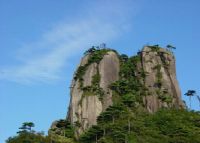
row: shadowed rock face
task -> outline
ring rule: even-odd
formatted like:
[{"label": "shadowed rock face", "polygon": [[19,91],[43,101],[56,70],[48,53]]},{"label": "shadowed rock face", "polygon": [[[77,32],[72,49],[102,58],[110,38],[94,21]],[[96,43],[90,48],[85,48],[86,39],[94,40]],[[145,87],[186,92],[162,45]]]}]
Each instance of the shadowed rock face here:
[{"label": "shadowed rock face", "polygon": [[[99,63],[92,63],[88,65],[82,77],[83,79],[82,83],[78,80],[73,79],[71,86],[71,97],[67,120],[69,120],[72,124],[76,126],[76,133],[77,139],[81,133],[93,125],[97,124],[96,120],[99,115],[103,111],[112,104],[112,92],[109,88],[109,85],[119,79],[120,61],[118,56],[114,51],[109,51],[102,59]],[[147,89],[149,94],[143,97],[144,105],[148,111],[152,113],[163,107],[169,108],[173,107],[178,108],[184,108],[184,105],[181,99],[181,93],[176,76],[175,60],[174,55],[170,52],[166,50],[161,48],[157,51],[152,50],[150,47],[144,47],[142,51],[137,54],[141,57],[141,61],[137,64],[138,72],[144,72],[146,75],[141,82],[144,84]],[[99,87],[103,90],[104,94],[100,100],[99,96],[94,93],[90,93],[86,95],[83,89],[84,87],[93,86],[93,78],[96,74],[100,74]],[[81,59],[81,62],[79,66],[84,66],[88,64],[88,60],[90,55],[88,55]],[[140,75],[137,71],[135,75]]]},{"label": "shadowed rock face", "polygon": [[[92,86],[92,84],[93,76],[97,74],[97,71],[100,76],[100,81],[99,86],[103,89],[104,95],[101,101],[98,96],[93,93],[90,95],[84,95],[84,93],[80,86],[80,84],[79,80],[73,80],[71,86],[71,99],[68,114],[68,120],[73,124],[79,124],[79,128],[76,131],[76,135],[78,136],[84,131],[90,127],[96,124],[96,120],[97,118],[103,110],[105,110],[108,106],[112,105],[112,91],[111,93],[108,87],[108,86],[119,78],[119,68],[120,66],[118,56],[115,52],[109,51],[103,58],[100,62],[99,64],[95,63],[90,64],[87,68],[84,75],[83,76],[83,88],[88,86]],[[89,55],[82,58],[81,62],[79,66],[84,66],[87,64]]]},{"label": "shadowed rock face", "polygon": [[[154,112],[158,110],[159,108],[163,107],[167,107],[184,108],[184,105],[181,99],[181,93],[176,76],[175,58],[173,54],[165,49],[159,49],[159,51],[152,51],[152,49],[148,47],[144,47],[141,53],[140,53],[142,61],[141,60],[141,65],[146,75],[144,82],[145,86],[147,87],[151,94],[152,95],[146,96],[144,98],[144,103],[146,107],[149,112]],[[167,104],[168,103],[159,98],[159,94],[167,97],[171,99],[172,101],[171,103]]]}]

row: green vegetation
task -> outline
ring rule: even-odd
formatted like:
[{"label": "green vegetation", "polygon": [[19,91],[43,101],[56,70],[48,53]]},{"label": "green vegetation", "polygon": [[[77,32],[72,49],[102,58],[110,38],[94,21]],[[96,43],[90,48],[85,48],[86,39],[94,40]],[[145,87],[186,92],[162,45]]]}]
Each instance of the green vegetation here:
[{"label": "green vegetation", "polygon": [[86,71],[87,67],[88,66],[79,66],[79,67],[74,78],[75,80],[79,80],[79,81],[81,85],[82,88],[83,84],[83,77]]},{"label": "green vegetation", "polygon": [[96,71],[98,71],[97,74],[95,74],[92,78],[92,85],[98,86],[100,82],[101,77],[98,70]]},{"label": "green vegetation", "polygon": [[100,100],[102,100],[104,93],[103,89],[101,88],[99,83],[100,83],[101,76],[100,76],[98,68],[97,69],[97,74],[95,74],[92,78],[92,82],[91,86],[88,86],[82,87],[83,92],[83,96],[82,98],[85,96],[94,96],[94,95],[99,97]]},{"label": "green vegetation", "polygon": [[155,89],[157,86],[158,90],[157,88],[156,93],[158,96],[158,100],[159,98],[162,102],[166,102],[169,106],[170,103],[172,103],[173,99],[171,95],[170,96],[167,90],[160,89],[162,88],[162,76],[161,67],[163,67],[159,64],[160,65],[156,65],[154,68],[155,71],[156,69],[156,79],[157,77],[156,81],[157,80],[155,84]]},{"label": "green vegetation", "polygon": [[16,136],[8,138],[6,141],[6,143],[50,143],[50,139],[49,138],[44,136],[43,134],[39,133],[33,133],[27,132],[25,133],[21,133]]},{"label": "green vegetation", "polygon": [[143,68],[139,69],[138,66],[141,66],[141,59],[140,55],[135,56],[128,58],[128,56],[124,55],[124,54],[120,56],[120,64],[121,62],[120,69],[120,79],[110,85],[110,88],[113,92],[113,99],[114,105],[117,104],[122,104],[130,108],[134,107],[143,106],[143,96],[147,96],[149,92],[147,88],[144,85],[145,80],[146,76],[147,73],[145,72]]},{"label": "green vegetation", "polygon": [[46,136],[45,136],[43,132],[37,132],[31,129],[33,126],[34,128],[34,123],[30,122],[25,122],[25,124],[24,122],[20,128],[19,127],[20,131],[18,131],[16,136],[12,137],[9,137],[6,141],[6,143],[50,143],[50,138]]},{"label": "green vegetation", "polygon": [[156,87],[161,88],[162,84],[162,78],[161,67],[163,67],[159,64],[158,66],[157,64],[154,68],[155,71],[156,69],[156,76],[157,80],[155,84],[156,84]]},{"label": "green vegetation", "polygon": [[[148,45],[149,49],[150,47],[152,52],[156,52],[161,55],[164,53],[160,51],[161,48],[158,44],[156,45],[149,46]],[[166,50],[169,51],[173,56],[173,50],[174,50],[177,48],[173,46],[168,44],[166,47]],[[164,54],[170,54],[168,52],[164,52],[166,53]]]},{"label": "green vegetation", "polygon": [[170,61],[166,59],[165,53],[166,54],[170,54],[168,53],[164,52],[166,53],[162,52],[159,52],[159,55],[161,59],[163,67],[168,70],[170,65]]},{"label": "green vegetation", "polygon": [[[144,109],[139,107],[135,108],[130,108],[122,104],[118,104],[110,107],[98,117],[98,124],[92,127],[80,137],[79,143],[200,143],[200,138],[199,134],[200,130],[200,113],[198,112],[184,110],[166,109],[162,109],[154,114],[147,113]],[[53,134],[45,137],[43,133],[29,132],[30,131],[20,133],[16,136],[8,138],[7,143],[76,143],[72,138],[67,138],[72,135],[67,128],[65,138],[62,134],[60,135]],[[60,128],[71,126],[62,121],[56,126]]]},{"label": "green vegetation", "polygon": [[74,128],[75,128],[69,121],[61,119],[61,120],[56,121],[56,122],[53,127],[49,130],[49,133],[48,137],[50,138],[51,142],[52,143],[75,143],[75,139],[74,135],[75,131]]},{"label": "green vegetation", "polygon": [[158,51],[162,48],[158,46],[160,45],[154,45],[152,46],[147,46],[151,48],[152,52],[160,52]]},{"label": "green vegetation", "polygon": [[167,45],[166,48],[166,49],[172,53],[174,52],[172,51],[176,49],[177,48],[171,45]]},{"label": "green vegetation", "polygon": [[172,96],[168,95],[169,94],[159,93],[158,96],[158,98],[162,101],[167,103],[168,104],[172,103],[172,99],[173,100]]},{"label": "green vegetation", "polygon": [[59,120],[58,122],[57,120],[56,128],[55,128],[51,130],[53,134],[55,134],[63,136],[69,138],[73,138],[74,136],[74,129],[70,122],[69,122],[65,120]]},{"label": "green vegetation", "polygon": [[33,122],[24,122],[20,128],[19,127],[20,131],[18,131],[18,133],[22,133],[30,131],[29,132],[33,131],[30,129],[35,126]]},{"label": "green vegetation", "polygon": [[[82,99],[85,96],[94,96],[94,95],[98,96],[100,100],[102,100],[104,93],[103,89],[99,86],[100,82],[101,76],[100,77],[98,66],[100,62],[107,53],[107,52],[112,51],[116,52],[116,51],[111,49],[105,48],[101,49],[97,46],[98,47],[92,46],[92,48],[91,48],[84,53],[85,57],[87,54],[88,58],[87,63],[84,65],[79,67],[76,73],[74,78],[75,80],[79,80],[80,86],[83,91],[83,95]],[[83,81],[84,81],[83,76],[84,76],[87,69],[92,63],[96,63],[97,64],[96,69],[97,73],[92,77],[92,82],[91,86],[85,86],[84,88]],[[82,101],[83,100],[81,100],[80,105]]]},{"label": "green vegetation", "polygon": [[102,98],[104,94],[104,93],[103,89],[98,86],[92,85],[94,86],[87,86],[82,88],[83,92],[83,97],[86,96],[98,96],[101,101],[102,99]]},{"label": "green vegetation", "polygon": [[109,51],[111,50],[105,49],[97,49],[99,50],[95,50],[92,54],[91,53],[88,60],[88,64],[95,63],[99,64],[99,63],[103,58],[105,54]]},{"label": "green vegetation", "polygon": [[105,54],[106,55],[108,51],[115,51],[111,49],[101,49],[98,47],[92,46],[92,48],[91,48],[84,53],[84,54],[88,56],[88,60],[86,64],[81,66],[80,65],[76,73],[74,78],[75,80],[79,80],[81,89],[83,86],[83,79],[84,81],[83,76],[84,76],[87,69],[91,64],[96,63],[98,65],[103,58]]},{"label": "green vegetation", "polygon": [[135,77],[136,76],[135,74],[137,70],[137,63],[141,61],[141,57],[139,56],[135,56],[128,58],[129,57],[123,54],[124,55],[120,56],[121,65],[120,68],[120,77],[123,78],[127,78],[131,76],[131,77]]},{"label": "green vegetation", "polygon": [[[82,143],[96,143],[94,142],[103,143],[129,143],[127,142],[134,143],[200,143],[200,138],[199,134],[200,130],[200,114],[197,112],[190,112],[185,110],[163,109],[154,114],[149,114],[145,112],[138,109],[133,109],[129,112],[124,106],[117,106],[111,107],[99,116],[98,121],[98,125],[91,127],[86,133],[81,136],[80,141]],[[135,114],[130,114],[134,111]]]}]

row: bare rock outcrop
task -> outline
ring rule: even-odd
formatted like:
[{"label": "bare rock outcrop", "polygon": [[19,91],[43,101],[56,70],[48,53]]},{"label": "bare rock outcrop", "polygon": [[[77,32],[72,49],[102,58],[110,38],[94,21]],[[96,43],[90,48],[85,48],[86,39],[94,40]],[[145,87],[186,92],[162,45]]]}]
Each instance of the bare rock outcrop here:
[{"label": "bare rock outcrop", "polygon": [[162,48],[160,48],[157,50],[152,50],[152,48],[148,47],[144,47],[142,51],[140,52],[141,60],[141,64],[143,69],[146,74],[144,82],[145,86],[149,89],[150,95],[144,97],[144,103],[146,107],[149,112],[154,112],[163,107],[169,108],[170,107],[180,108],[184,108],[184,105],[181,99],[181,93],[178,82],[176,77],[176,73],[175,58],[172,52]]},{"label": "bare rock outcrop", "polygon": [[[96,62],[88,64],[88,60],[90,56],[90,55],[85,56],[81,61],[79,68],[81,67],[85,67],[84,72],[82,76],[82,80],[78,79],[73,79],[71,87],[71,99],[68,114],[68,119],[72,124],[76,126],[76,135],[77,137],[84,131],[93,125],[96,125],[96,120],[97,118],[103,110],[105,110],[108,106],[112,105],[112,93],[109,89],[109,85],[119,79],[119,72],[120,66],[118,56],[115,52],[111,51],[108,51],[103,57],[101,61],[97,64]],[[96,75],[100,77],[98,90],[99,90],[104,93],[103,94],[101,98],[97,93],[93,91],[89,91],[86,89],[91,88],[93,89],[93,81]],[[76,74],[79,71],[77,70]]]},{"label": "bare rock outcrop", "polygon": [[99,72],[101,76],[100,85],[100,86],[105,92],[106,93],[104,97],[103,95],[103,109],[105,112],[105,110],[108,106],[112,105],[112,93],[110,89],[111,88],[108,88],[110,84],[119,79],[119,74],[120,68],[119,59],[115,52],[109,52],[107,55],[106,54],[100,63],[99,66]]}]

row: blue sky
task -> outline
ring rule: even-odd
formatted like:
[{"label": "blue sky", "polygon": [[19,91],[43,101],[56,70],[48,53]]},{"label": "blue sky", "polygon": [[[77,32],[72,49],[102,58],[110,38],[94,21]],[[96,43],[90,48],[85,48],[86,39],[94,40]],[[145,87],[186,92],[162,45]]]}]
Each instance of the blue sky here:
[{"label": "blue sky", "polygon": [[[36,125],[35,130],[46,132],[53,121],[61,118],[65,118],[67,111],[69,100],[69,87],[72,76],[77,66],[84,51],[93,45],[97,45],[103,42],[107,43],[107,46],[115,49],[122,53],[133,55],[146,44],[159,44],[163,47],[170,43],[178,48],[175,52],[177,63],[177,76],[183,93],[190,89],[194,89],[199,93],[200,69],[199,64],[200,58],[199,54],[200,22],[199,10],[200,0],[100,0],[58,0],[60,1],[52,0],[0,0],[0,142],[2,142],[10,136],[14,136],[23,121],[33,121]],[[192,108],[196,110],[200,110],[199,102],[193,97]],[[188,103],[188,98],[184,97],[182,98]]]}]

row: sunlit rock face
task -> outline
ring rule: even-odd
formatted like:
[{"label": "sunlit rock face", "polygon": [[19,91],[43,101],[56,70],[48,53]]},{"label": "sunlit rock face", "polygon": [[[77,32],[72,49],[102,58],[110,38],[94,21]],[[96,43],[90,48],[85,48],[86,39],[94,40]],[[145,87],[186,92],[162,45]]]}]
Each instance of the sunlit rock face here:
[{"label": "sunlit rock face", "polygon": [[[81,87],[80,82],[81,81],[73,79],[71,86],[71,99],[68,114],[68,121],[69,119],[72,124],[80,124],[77,126],[79,126],[77,130],[76,131],[76,135],[78,136],[84,131],[90,127],[96,124],[96,120],[100,113],[105,110],[108,106],[112,105],[112,93],[109,88],[109,85],[119,79],[119,71],[120,65],[118,56],[115,52],[111,51],[109,51],[97,65],[97,63],[93,63],[88,66],[83,77],[83,87]],[[99,86],[103,89],[104,94],[102,98],[103,99],[99,99],[98,95],[95,95],[95,93],[91,93],[91,95],[84,95],[84,91],[82,90],[83,88],[88,86],[92,86],[92,82],[93,78],[97,73],[97,71],[100,76]],[[88,60],[88,55],[84,57],[83,57],[79,66],[84,66],[87,64]]]}]

